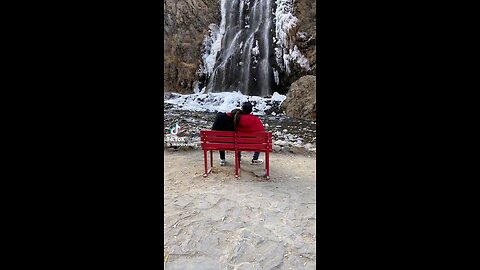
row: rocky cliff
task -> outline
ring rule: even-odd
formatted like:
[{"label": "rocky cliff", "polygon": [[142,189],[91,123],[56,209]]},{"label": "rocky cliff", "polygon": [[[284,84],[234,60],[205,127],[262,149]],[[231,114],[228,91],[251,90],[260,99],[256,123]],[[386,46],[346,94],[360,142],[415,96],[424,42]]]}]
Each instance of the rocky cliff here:
[{"label": "rocky cliff", "polygon": [[209,24],[220,22],[220,8],[218,0],[164,0],[164,73],[165,89],[172,92],[191,93],[193,88],[193,83],[199,79],[196,73],[201,63],[201,58],[202,42],[209,29]]},{"label": "rocky cliff", "polygon": [[[197,73],[202,63],[202,44],[211,24],[220,25],[221,16],[219,0],[164,0],[164,74],[165,90],[182,93],[192,93],[195,82],[201,79]],[[297,46],[299,51],[309,60],[310,70],[303,69],[298,63],[293,63],[289,73],[281,73],[279,80],[283,86],[280,92],[286,93],[291,84],[303,76],[315,74],[316,68],[316,10],[316,0],[294,0],[294,15],[298,20],[296,26],[289,30],[290,47]]]},{"label": "rocky cliff", "polygon": [[297,45],[300,52],[308,59],[310,66],[310,70],[307,71],[298,65],[294,65],[290,75],[285,76],[285,85],[289,87],[294,82],[303,76],[308,75],[316,75],[316,0],[311,1],[307,0],[294,0],[294,14],[298,19],[297,25],[292,30],[292,35],[293,45]]}]

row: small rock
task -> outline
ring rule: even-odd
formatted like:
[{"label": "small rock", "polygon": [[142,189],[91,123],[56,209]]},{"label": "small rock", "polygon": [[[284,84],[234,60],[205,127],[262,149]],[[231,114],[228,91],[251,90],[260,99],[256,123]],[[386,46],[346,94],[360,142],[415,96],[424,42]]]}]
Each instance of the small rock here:
[{"label": "small rock", "polygon": [[288,143],[284,141],[280,140],[278,140],[274,142],[275,145],[284,146],[288,145]]},{"label": "small rock", "polygon": [[284,129],[283,132],[288,132],[288,130],[286,129]]},{"label": "small rock", "polygon": [[293,145],[301,147],[303,147],[303,142],[300,140],[296,140],[298,141],[294,141],[293,144]]},{"label": "small rock", "polygon": [[305,150],[303,147],[299,146],[292,146],[289,151],[295,154],[302,154],[306,151]]},{"label": "small rock", "polygon": [[176,149],[173,147],[168,147],[167,150],[169,152],[175,152],[179,150],[177,149]]},{"label": "small rock", "polygon": [[309,143],[308,143],[304,145],[304,147],[307,151],[313,148],[315,146],[313,144]]},{"label": "small rock", "polygon": [[280,152],[282,148],[281,146],[277,145],[273,145],[273,151],[276,152]]},{"label": "small rock", "polygon": [[[262,170],[258,171],[254,171],[253,173],[258,177],[262,177],[266,176],[266,172],[265,170]],[[261,194],[258,196],[262,196]]]}]

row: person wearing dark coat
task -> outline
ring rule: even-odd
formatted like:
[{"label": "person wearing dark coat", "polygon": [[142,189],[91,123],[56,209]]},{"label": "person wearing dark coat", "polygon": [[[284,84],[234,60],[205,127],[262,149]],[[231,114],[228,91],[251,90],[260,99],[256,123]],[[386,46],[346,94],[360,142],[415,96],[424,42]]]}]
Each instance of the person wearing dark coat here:
[{"label": "person wearing dark coat", "polygon": [[[235,109],[228,113],[218,113],[211,129],[211,130],[224,131],[235,131],[235,129],[234,120],[237,113],[241,113],[241,109]],[[219,151],[220,155],[220,165],[223,166],[225,165],[225,151]]]}]

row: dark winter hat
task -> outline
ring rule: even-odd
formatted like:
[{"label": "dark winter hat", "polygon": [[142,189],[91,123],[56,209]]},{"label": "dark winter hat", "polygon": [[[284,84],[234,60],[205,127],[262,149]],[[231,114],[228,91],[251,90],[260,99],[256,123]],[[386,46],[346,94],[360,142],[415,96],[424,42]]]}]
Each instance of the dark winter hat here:
[{"label": "dark winter hat", "polygon": [[244,113],[248,114],[252,112],[252,107],[253,107],[251,103],[249,102],[245,102],[243,103],[241,108]]}]

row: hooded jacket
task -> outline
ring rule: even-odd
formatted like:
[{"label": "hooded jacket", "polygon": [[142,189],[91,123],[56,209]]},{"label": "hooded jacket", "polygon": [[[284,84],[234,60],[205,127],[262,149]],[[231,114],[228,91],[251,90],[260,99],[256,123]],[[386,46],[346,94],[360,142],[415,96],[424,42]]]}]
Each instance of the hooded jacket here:
[{"label": "hooded jacket", "polygon": [[240,117],[239,122],[236,127],[236,131],[241,132],[259,132],[264,131],[264,127],[262,122],[261,121],[258,117],[251,114],[242,114]]}]

